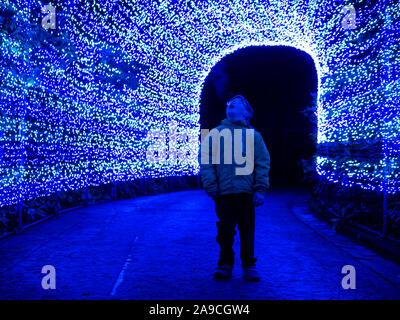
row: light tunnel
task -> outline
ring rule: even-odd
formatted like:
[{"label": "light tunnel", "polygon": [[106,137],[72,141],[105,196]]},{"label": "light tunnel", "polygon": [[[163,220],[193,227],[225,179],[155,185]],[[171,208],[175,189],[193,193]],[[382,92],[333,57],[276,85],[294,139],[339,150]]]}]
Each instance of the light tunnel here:
[{"label": "light tunnel", "polygon": [[[399,70],[400,62],[398,34],[400,17],[400,4],[393,1],[332,1],[316,0],[282,1],[107,1],[95,0],[87,1],[65,0],[49,2],[39,1],[5,0],[0,7],[16,25],[14,32],[1,34],[0,104],[2,112],[0,120],[2,148],[0,202],[2,206],[51,194],[59,190],[71,190],[113,182],[152,177],[197,175],[199,171],[198,153],[200,129],[199,119],[200,95],[205,80],[214,65],[227,55],[245,47],[285,45],[307,52],[314,60],[318,75],[318,97],[317,101],[318,133],[315,169],[321,177],[344,186],[396,193],[400,188],[399,154],[400,150]],[[161,130],[166,133],[183,131],[188,134],[188,140],[175,142],[174,151],[184,149],[195,155],[184,160],[149,162],[145,155],[152,143],[147,134],[153,130]],[[47,3],[55,8],[56,28],[45,30],[41,24],[47,13],[40,11]]]}]

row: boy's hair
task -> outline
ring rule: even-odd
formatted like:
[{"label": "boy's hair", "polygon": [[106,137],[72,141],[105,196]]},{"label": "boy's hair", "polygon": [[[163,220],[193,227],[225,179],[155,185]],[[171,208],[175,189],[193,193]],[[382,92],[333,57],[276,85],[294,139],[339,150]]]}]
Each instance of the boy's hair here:
[{"label": "boy's hair", "polygon": [[249,121],[252,117],[254,112],[250,104],[243,96],[243,95],[238,94],[240,95],[235,95],[235,96],[228,100],[227,104],[233,100],[238,99],[240,99],[244,105],[247,112],[247,115],[246,120],[248,120]]}]

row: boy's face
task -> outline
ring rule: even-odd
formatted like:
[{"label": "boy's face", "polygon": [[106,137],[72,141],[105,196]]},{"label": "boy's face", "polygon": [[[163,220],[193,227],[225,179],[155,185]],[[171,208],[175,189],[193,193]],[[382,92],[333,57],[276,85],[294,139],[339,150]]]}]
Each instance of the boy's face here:
[{"label": "boy's face", "polygon": [[245,116],[247,113],[245,106],[240,99],[235,99],[227,103],[226,115],[229,120],[236,121],[241,120],[245,120]]}]

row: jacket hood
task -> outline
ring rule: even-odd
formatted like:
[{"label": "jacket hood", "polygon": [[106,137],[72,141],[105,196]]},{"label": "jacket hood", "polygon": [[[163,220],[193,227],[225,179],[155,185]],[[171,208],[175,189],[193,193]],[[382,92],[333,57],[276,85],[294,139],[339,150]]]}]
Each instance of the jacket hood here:
[{"label": "jacket hood", "polygon": [[228,127],[238,128],[242,127],[249,128],[253,128],[250,124],[250,123],[245,120],[241,120],[233,121],[227,118],[226,118],[221,121],[221,125],[224,125]]}]

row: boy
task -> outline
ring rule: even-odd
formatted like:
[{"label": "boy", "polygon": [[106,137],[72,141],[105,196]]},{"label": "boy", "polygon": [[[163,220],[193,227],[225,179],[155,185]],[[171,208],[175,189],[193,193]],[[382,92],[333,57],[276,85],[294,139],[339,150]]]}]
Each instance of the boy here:
[{"label": "boy", "polygon": [[[216,147],[210,154],[211,139],[213,131],[210,132],[202,142],[201,147],[200,173],[202,184],[207,194],[215,201],[217,217],[217,241],[221,247],[217,269],[213,276],[217,279],[231,278],[234,262],[234,254],[233,247],[236,224],[238,225],[241,246],[240,250],[243,272],[243,278],[250,281],[259,281],[260,278],[255,268],[254,245],[255,217],[255,207],[263,204],[265,195],[269,187],[270,156],[260,133],[254,130],[249,121],[253,114],[253,110],[247,100],[240,94],[227,101],[226,119],[222,120],[221,125],[215,128],[219,133]],[[234,149],[239,147],[241,157],[246,149],[246,161],[249,156],[253,156],[246,167],[250,164],[250,171],[239,173],[238,169],[243,167],[237,159],[239,157]],[[211,153],[214,157],[216,153],[224,156],[224,160],[216,161],[209,160]],[[230,130],[232,134],[228,138],[222,132]],[[220,136],[224,136],[224,143],[220,143]],[[240,141],[240,133],[243,141]],[[235,157],[230,157],[230,153]]]}]

